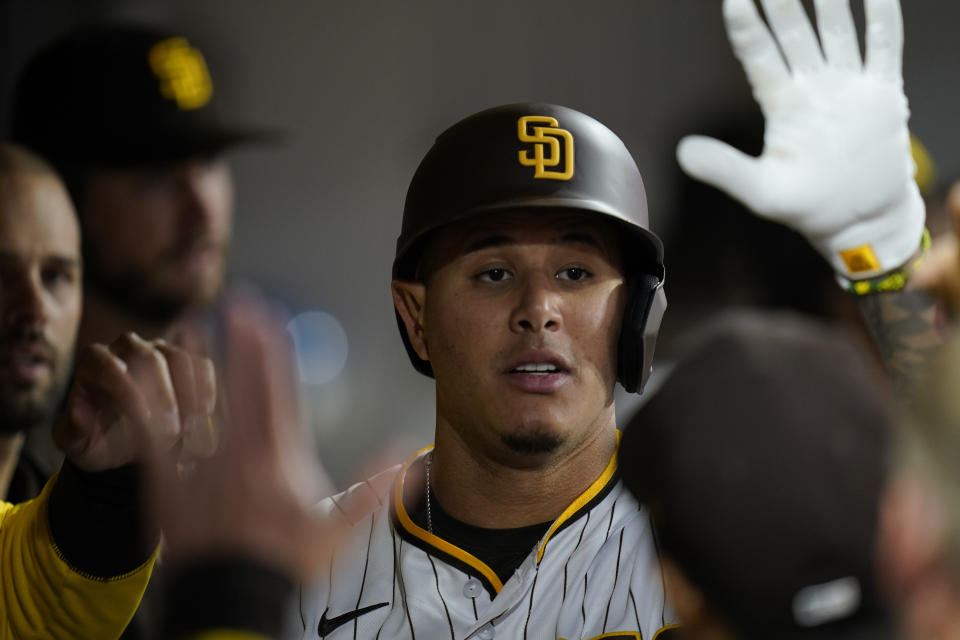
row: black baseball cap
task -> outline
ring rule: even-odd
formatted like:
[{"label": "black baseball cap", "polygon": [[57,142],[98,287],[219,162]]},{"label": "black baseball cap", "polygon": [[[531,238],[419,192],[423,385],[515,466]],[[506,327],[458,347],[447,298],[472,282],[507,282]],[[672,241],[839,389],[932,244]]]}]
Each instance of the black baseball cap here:
[{"label": "black baseball cap", "polygon": [[894,637],[890,616],[878,593],[874,564],[879,503],[886,474],[888,443],[893,422],[889,391],[874,364],[866,357],[863,338],[792,314],[737,312],[710,325],[649,402],[640,408],[625,430],[619,452],[621,475],[631,492],[649,508],[661,551],[670,557],[742,639],[881,639]]},{"label": "black baseball cap", "polygon": [[182,35],[147,26],[126,24],[87,26],[64,34],[44,47],[27,63],[14,89],[10,130],[11,139],[45,156],[58,167],[113,167],[162,164],[200,155],[212,155],[232,145],[264,135],[268,132],[231,122],[221,112],[205,58],[198,48]]}]

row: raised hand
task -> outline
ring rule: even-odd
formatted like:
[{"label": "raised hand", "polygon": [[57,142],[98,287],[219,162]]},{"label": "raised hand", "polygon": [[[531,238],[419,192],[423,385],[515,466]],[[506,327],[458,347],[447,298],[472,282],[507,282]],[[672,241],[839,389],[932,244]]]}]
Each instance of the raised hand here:
[{"label": "raised hand", "polygon": [[94,344],[81,351],[77,359],[74,380],[68,396],[66,410],[54,425],[54,440],[73,464],[84,471],[100,471],[119,467],[137,461],[140,433],[148,431],[156,445],[166,451],[176,449],[178,455],[196,456],[209,454],[216,444],[209,417],[213,412],[216,398],[214,370],[209,360],[162,341],[147,341],[131,332],[120,337],[109,345]]},{"label": "raised hand", "polygon": [[148,437],[141,442],[147,467],[148,503],[167,539],[165,557],[176,565],[218,557],[243,558],[275,569],[294,579],[310,576],[330,547],[337,525],[322,520],[314,508],[325,485],[301,419],[290,341],[280,317],[251,295],[228,303],[220,340],[223,356],[221,404],[218,411],[220,446],[214,455],[199,462],[189,474],[179,474],[164,433],[156,430],[143,431]]},{"label": "raised hand", "polygon": [[723,10],[730,42],[745,71],[766,121],[764,150],[760,157],[751,157],[718,140],[696,136],[685,137],[678,146],[678,161],[688,174],[727,192],[757,213],[798,230],[821,252],[837,273],[852,279],[869,278],[904,265],[918,249],[924,225],[925,209],[914,179],[907,123],[909,112],[901,81],[903,26],[898,0],[864,0],[867,17],[865,60],[861,62],[854,23],[847,0],[816,0],[819,42],[799,0],[761,0],[770,28],[762,21],[753,0],[724,0]]}]

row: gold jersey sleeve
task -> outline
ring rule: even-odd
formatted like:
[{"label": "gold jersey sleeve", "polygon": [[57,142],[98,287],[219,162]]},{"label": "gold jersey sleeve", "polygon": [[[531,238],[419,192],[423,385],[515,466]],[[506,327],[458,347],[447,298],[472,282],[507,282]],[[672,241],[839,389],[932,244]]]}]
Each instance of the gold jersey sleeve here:
[{"label": "gold jersey sleeve", "polygon": [[55,475],[35,499],[17,505],[0,501],[0,640],[31,638],[44,639],[114,639],[119,637],[136,610],[151,574],[156,555],[156,550],[146,562],[128,573],[106,578],[83,574],[72,567],[56,546],[50,532],[47,513],[51,489],[56,481]]}]

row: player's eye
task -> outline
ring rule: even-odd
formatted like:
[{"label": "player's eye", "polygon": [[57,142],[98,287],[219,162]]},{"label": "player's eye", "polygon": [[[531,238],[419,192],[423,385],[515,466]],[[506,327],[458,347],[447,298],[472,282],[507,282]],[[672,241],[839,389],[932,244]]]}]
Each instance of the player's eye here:
[{"label": "player's eye", "polygon": [[44,283],[47,287],[52,287],[72,283],[75,278],[73,271],[65,267],[50,267],[45,269],[41,272],[41,276]]},{"label": "player's eye", "polygon": [[506,269],[500,268],[492,268],[481,272],[475,276],[478,281],[488,283],[492,283],[501,282],[510,278],[511,274]]},{"label": "player's eye", "polygon": [[590,277],[592,274],[585,269],[578,267],[569,267],[558,272],[556,276],[558,279],[577,282],[582,281]]}]

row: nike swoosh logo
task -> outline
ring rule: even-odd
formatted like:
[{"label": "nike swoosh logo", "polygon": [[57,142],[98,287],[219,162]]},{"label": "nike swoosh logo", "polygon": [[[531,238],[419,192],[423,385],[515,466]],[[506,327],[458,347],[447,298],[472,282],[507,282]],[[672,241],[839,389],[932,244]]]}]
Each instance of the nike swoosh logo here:
[{"label": "nike swoosh logo", "polygon": [[383,602],[351,611],[346,612],[333,618],[327,619],[327,610],[325,610],[320,620],[318,627],[318,633],[322,639],[344,624],[349,622],[365,614],[389,604],[388,602]]}]

